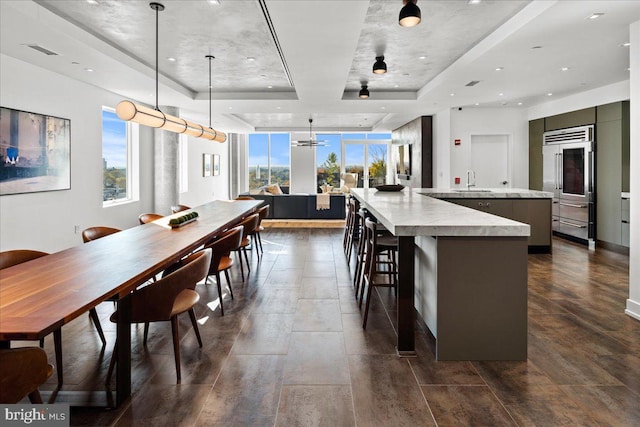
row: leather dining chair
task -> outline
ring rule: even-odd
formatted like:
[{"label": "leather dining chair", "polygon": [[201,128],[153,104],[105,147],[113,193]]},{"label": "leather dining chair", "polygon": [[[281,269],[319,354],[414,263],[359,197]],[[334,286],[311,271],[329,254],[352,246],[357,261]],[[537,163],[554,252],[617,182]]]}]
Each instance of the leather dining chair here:
[{"label": "leather dining chair", "polygon": [[21,347],[23,348],[5,349],[0,349],[0,403],[5,404],[15,404],[22,400],[25,396],[29,396],[30,403],[39,404],[43,404],[38,388],[42,384],[48,379],[54,369],[47,361],[46,353],[43,349],[36,347]]},{"label": "leather dining chair", "polygon": [[152,213],[143,213],[138,216],[138,219],[141,225],[149,223],[162,218],[164,217],[163,215]]},{"label": "leather dining chair", "polygon": [[[49,255],[48,253],[34,250],[10,250],[8,251],[0,252],[0,270],[32,260],[44,256]],[[59,328],[53,331],[57,375],[58,377],[58,388],[62,387],[63,383],[62,347],[61,336],[61,329]],[[40,346],[43,347],[44,343],[44,339],[40,339]]]},{"label": "leather dining chair", "polygon": [[191,209],[191,207],[185,205],[181,205],[180,204],[172,206],[171,205],[171,210],[173,214]]},{"label": "leather dining chair", "polygon": [[[122,230],[110,227],[102,226],[98,226],[94,227],[90,227],[82,231],[83,242],[87,243],[118,232]],[[95,308],[90,308],[89,315],[96,327],[98,333],[103,344],[106,345],[106,340],[97,312]],[[118,297],[114,297],[107,299],[110,301],[116,301]]]},{"label": "leather dining chair", "polygon": [[233,292],[230,277],[228,271],[233,265],[233,260],[230,256],[231,252],[240,248],[243,235],[243,226],[237,226],[226,231],[217,239],[205,246],[212,250],[212,256],[206,282],[207,284],[211,275],[215,275],[216,279],[219,298],[219,302],[222,316],[224,315],[223,302],[223,297],[221,283],[220,272],[224,272],[231,298],[233,299]]},{"label": "leather dining chair", "polygon": [[[259,213],[254,213],[241,220],[236,226],[242,226],[243,228],[242,239],[239,247],[233,251],[238,254],[239,264],[240,262],[242,280],[244,281],[244,271],[242,263],[242,254],[244,254],[248,273],[250,270],[250,266],[248,258],[247,249],[251,244],[251,241],[254,240],[254,246],[256,239],[255,231],[257,228],[260,220]],[[258,249],[257,251],[259,256]]]},{"label": "leather dining chair", "polygon": [[[212,256],[210,249],[203,249],[184,258],[177,269],[161,278],[156,282],[136,290],[131,295],[131,323],[141,323],[165,321],[171,322],[177,383],[181,382],[180,351],[180,341],[178,315],[188,312],[200,347],[202,347],[202,342],[197,323],[194,307],[199,301],[199,295],[195,290],[196,284],[208,274]],[[111,378],[116,361],[117,348],[118,342],[116,340],[107,376],[106,384],[110,384]],[[118,320],[118,310],[109,319],[116,324]]]},{"label": "leather dining chair", "polygon": [[[269,216],[270,205],[266,204],[268,205],[263,206],[257,210],[259,217],[259,221],[257,226],[253,233],[257,237],[257,241],[259,245],[260,253],[264,253],[263,249],[260,232],[265,230],[262,225],[262,221]],[[256,246],[256,251],[258,249]]]}]

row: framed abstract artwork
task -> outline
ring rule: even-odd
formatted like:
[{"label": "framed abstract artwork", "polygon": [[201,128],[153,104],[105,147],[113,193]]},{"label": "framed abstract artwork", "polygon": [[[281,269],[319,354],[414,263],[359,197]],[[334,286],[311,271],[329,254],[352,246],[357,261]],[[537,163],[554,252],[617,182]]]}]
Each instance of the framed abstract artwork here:
[{"label": "framed abstract artwork", "polygon": [[70,120],[62,118],[4,107],[0,107],[0,195],[5,195],[62,190],[67,190],[71,188],[71,170],[70,157],[71,141]]},{"label": "framed abstract artwork", "polygon": [[220,175],[220,155],[215,154],[212,156],[213,160],[213,175],[216,176]]},{"label": "framed abstract artwork", "polygon": [[211,176],[211,155],[209,154],[203,154],[203,177],[206,177]]}]

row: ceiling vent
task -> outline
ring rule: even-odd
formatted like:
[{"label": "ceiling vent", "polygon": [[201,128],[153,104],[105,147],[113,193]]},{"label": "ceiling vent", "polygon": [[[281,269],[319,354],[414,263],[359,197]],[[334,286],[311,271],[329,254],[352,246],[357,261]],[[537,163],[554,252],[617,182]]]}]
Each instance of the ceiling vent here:
[{"label": "ceiling vent", "polygon": [[470,87],[474,86],[480,82],[481,81],[470,81],[470,82],[465,85],[465,86]]},{"label": "ceiling vent", "polygon": [[29,44],[27,46],[35,50],[47,55],[59,55],[58,53],[54,52],[43,47],[35,44]]}]

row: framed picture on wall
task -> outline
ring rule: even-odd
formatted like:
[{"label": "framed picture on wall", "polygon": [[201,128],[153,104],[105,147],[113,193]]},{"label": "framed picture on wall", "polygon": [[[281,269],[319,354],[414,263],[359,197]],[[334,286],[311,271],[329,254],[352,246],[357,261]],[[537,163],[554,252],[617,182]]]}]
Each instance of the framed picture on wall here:
[{"label": "framed picture on wall", "polygon": [[214,154],[213,156],[212,154],[213,160],[213,175],[216,176],[220,174],[220,155]]},{"label": "framed picture on wall", "polygon": [[4,107],[0,107],[0,195],[5,195],[59,190],[67,190],[71,188],[70,154],[71,146],[70,120],[62,118]]},{"label": "framed picture on wall", "polygon": [[211,155],[209,154],[203,154],[203,177],[211,176]]}]

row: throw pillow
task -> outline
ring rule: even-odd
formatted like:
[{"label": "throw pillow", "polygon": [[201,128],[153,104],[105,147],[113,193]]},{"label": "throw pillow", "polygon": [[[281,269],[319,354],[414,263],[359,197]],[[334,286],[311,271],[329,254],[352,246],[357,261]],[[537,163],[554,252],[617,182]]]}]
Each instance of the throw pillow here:
[{"label": "throw pillow", "polygon": [[265,186],[265,190],[269,193],[275,195],[282,195],[283,193],[279,185],[278,184],[275,184],[271,185]]}]

